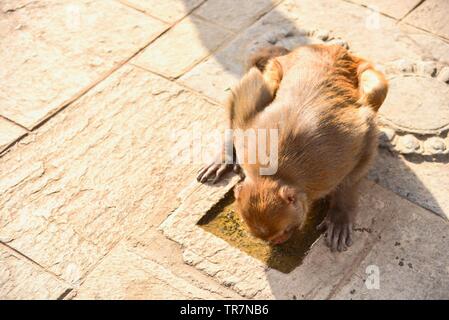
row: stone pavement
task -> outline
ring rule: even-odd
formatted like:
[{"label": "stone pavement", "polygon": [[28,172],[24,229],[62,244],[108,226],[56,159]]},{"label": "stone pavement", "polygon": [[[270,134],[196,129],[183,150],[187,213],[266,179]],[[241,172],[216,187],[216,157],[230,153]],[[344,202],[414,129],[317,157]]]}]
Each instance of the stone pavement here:
[{"label": "stone pavement", "polygon": [[[0,299],[144,299],[313,298],[350,299],[449,298],[449,178],[448,133],[449,31],[446,17],[449,12],[448,0],[375,1],[371,0],[91,0],[0,0]],[[396,89],[382,108],[389,142],[380,149],[378,160],[363,185],[355,245],[342,254],[330,253],[319,238],[301,265],[287,275],[269,268],[218,238],[196,226],[196,222],[238,182],[234,176],[215,187],[197,184],[194,178],[201,163],[191,157],[195,137],[207,136],[213,129],[224,128],[225,114],[222,101],[242,74],[244,58],[257,47],[275,43],[288,47],[317,42],[348,44],[351,51],[368,58],[384,70]],[[419,127],[430,122],[431,131]],[[399,90],[412,87],[410,94]],[[412,118],[411,126],[401,126]]]}]

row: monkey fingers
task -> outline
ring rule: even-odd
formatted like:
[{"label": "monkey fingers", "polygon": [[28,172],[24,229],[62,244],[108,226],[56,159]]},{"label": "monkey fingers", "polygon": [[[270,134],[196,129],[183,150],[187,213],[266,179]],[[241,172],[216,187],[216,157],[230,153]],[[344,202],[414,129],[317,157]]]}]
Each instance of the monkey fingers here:
[{"label": "monkey fingers", "polygon": [[335,223],[326,218],[321,224],[317,226],[317,230],[321,231],[326,230],[325,237],[325,243],[333,252],[337,250],[340,252],[342,251],[346,251],[348,247],[352,245],[352,223]]},{"label": "monkey fingers", "polygon": [[210,179],[213,179],[212,182],[214,184],[219,181],[224,174],[228,172],[232,169],[234,165],[225,163],[223,164],[211,163],[213,164],[208,165],[203,168],[202,168],[197,177],[197,181],[204,183]]}]

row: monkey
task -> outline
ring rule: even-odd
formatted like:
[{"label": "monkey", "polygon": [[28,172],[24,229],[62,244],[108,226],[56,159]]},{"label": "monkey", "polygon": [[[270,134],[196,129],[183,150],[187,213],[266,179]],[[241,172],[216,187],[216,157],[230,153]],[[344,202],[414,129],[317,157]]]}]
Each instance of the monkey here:
[{"label": "monkey", "polygon": [[[274,98],[282,77],[282,67],[274,58],[291,52],[283,47],[275,45],[261,48],[250,56],[247,60],[245,68],[245,74],[236,87],[232,91],[226,102],[226,106],[228,117],[227,129],[245,129],[255,115],[264,109]],[[225,137],[225,140],[214,160],[209,164],[203,167],[198,174],[197,180],[202,183],[206,182],[209,178],[213,178],[212,183],[218,182],[224,174],[232,170],[243,178],[244,175],[238,163],[236,163],[236,153],[233,145],[233,141]]]},{"label": "monkey", "polygon": [[[325,231],[326,243],[332,251],[345,251],[352,243],[352,229],[356,216],[358,197],[357,188],[361,180],[366,174],[376,154],[378,134],[376,122],[376,113],[385,99],[388,89],[388,84],[383,74],[367,61],[354,55],[341,46],[307,45],[298,48],[289,53],[266,59],[262,72],[257,65],[245,75],[230,100],[230,115],[231,127],[246,129],[278,129],[278,169],[273,175],[260,175],[260,162],[252,163],[240,162],[245,179],[234,187],[236,210],[245,222],[251,234],[274,245],[287,241],[296,229],[302,227],[313,201],[327,197],[330,202],[326,218],[317,228]],[[252,81],[251,72],[262,84],[254,91],[241,90]],[[200,182],[223,172],[210,168],[202,171]],[[268,89],[267,99],[259,99],[264,93]],[[234,103],[251,99],[253,103]],[[234,97],[241,94],[248,97]],[[254,101],[263,102],[263,106]]]}]

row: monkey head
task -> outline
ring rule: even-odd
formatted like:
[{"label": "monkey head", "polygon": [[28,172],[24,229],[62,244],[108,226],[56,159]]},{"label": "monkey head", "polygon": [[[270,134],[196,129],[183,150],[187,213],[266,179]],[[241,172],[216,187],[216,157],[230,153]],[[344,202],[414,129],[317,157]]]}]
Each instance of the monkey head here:
[{"label": "monkey head", "polygon": [[305,220],[308,208],[307,201],[305,194],[296,190],[295,187],[288,185],[279,180],[274,180],[264,177],[257,177],[257,182],[247,178],[243,182],[237,185],[234,190],[236,201],[236,210],[246,224],[251,234],[256,237],[275,245],[280,244],[288,240],[296,229],[300,228]]}]

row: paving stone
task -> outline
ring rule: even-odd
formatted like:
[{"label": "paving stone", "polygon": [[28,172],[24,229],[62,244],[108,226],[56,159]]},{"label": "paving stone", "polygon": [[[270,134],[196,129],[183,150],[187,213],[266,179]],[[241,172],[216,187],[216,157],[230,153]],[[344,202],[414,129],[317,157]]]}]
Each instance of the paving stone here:
[{"label": "paving stone", "polygon": [[130,248],[124,245],[119,244],[97,267],[87,278],[77,292],[75,299],[187,299],[218,299],[223,297],[207,290],[197,287],[186,280],[174,274],[170,269],[140,255],[136,253]]},{"label": "paving stone", "polygon": [[449,40],[449,26],[447,22],[447,14],[449,11],[449,1],[433,0],[427,0],[403,20],[407,23],[425,29],[429,31],[445,38]]},{"label": "paving stone", "polygon": [[190,16],[179,23],[149,46],[145,51],[134,60],[135,64],[168,77],[175,78],[180,76],[192,67],[217,49],[230,35],[230,33],[219,28],[194,16]]},{"label": "paving stone", "polygon": [[[375,184],[364,182],[360,192],[360,197],[358,221],[356,227],[354,244],[347,252],[339,253],[330,253],[328,248],[324,244],[323,238],[316,243],[304,261],[302,265],[287,275],[275,272],[271,270],[267,272],[267,277],[270,287],[271,294],[278,299],[292,299],[294,296],[299,299],[327,299],[334,298],[335,292],[354,274],[355,270],[359,270],[359,264],[371,251],[373,247],[386,235],[386,226],[390,225],[394,215],[403,215],[407,218],[416,211],[421,209],[402,199]],[[409,286],[415,286],[416,291],[420,289],[419,284],[409,282]],[[406,277],[402,277],[397,281],[407,281]],[[392,290],[391,295],[400,293]],[[409,232],[404,228],[404,233]]]},{"label": "paving stone", "polygon": [[[306,43],[303,34],[315,30],[327,30],[331,32],[332,37],[338,37],[346,41],[352,51],[378,64],[382,64],[402,58],[413,60],[433,60],[449,64],[449,44],[434,36],[407,25],[397,25],[396,20],[380,15],[375,20],[371,19],[371,10],[358,5],[341,1],[336,6],[335,1],[325,0],[306,0],[302,1],[286,0],[235,39],[231,43],[197,66],[180,78],[183,84],[218,101],[223,101],[227,95],[227,89],[235,84],[243,73],[244,62],[252,48],[259,43],[269,43],[272,39],[283,38],[278,43],[290,48]],[[329,20],[329,16],[335,17]]]},{"label": "paving stone", "polygon": [[[385,238],[394,237],[392,223],[401,223],[394,228],[402,228],[401,234],[402,239],[415,237],[414,228],[409,230],[404,226],[415,221],[417,216],[433,216],[424,210],[371,182],[365,181],[360,190],[359,216],[354,235],[355,243],[347,252],[333,253],[325,246],[323,236],[315,243],[301,265],[288,274],[266,267],[259,261],[243,253],[226,242],[196,226],[198,219],[221,197],[231,188],[236,180],[231,180],[220,188],[212,188],[206,189],[202,186],[193,188],[181,205],[160,227],[169,238],[181,244],[184,249],[183,257],[186,263],[195,267],[247,298],[308,299],[318,299],[333,298],[347,282],[376,245]],[[418,278],[407,279],[405,274],[397,274],[397,281],[403,281],[418,292],[416,296],[426,297],[425,290],[431,286],[438,292],[447,291],[446,280],[434,283],[428,278],[416,279]],[[443,234],[449,233],[449,226],[441,220],[433,220],[432,224]],[[428,246],[439,246],[440,238],[436,236],[427,238]],[[393,287],[389,287],[389,296],[402,295]],[[438,265],[447,265],[448,259],[445,255]],[[433,274],[443,275],[446,273],[437,268]]]},{"label": "paving stone", "polygon": [[8,146],[27,133],[28,132],[24,129],[18,126],[13,123],[2,118],[0,118],[0,153],[5,150]]},{"label": "paving stone", "polygon": [[273,0],[229,0],[225,1],[217,0],[208,0],[199,8],[193,13],[208,20],[216,23],[223,27],[227,28],[234,31],[239,31],[253,22],[264,13],[270,10],[279,0],[271,1]]},{"label": "paving stone", "polygon": [[[331,298],[338,299],[449,299],[449,254],[447,248],[449,244],[449,223],[434,215],[431,215],[423,209],[416,206],[405,206],[391,216],[389,226],[381,233],[381,239],[373,247],[371,251],[354,271],[346,282]],[[377,274],[379,280],[378,287],[373,287],[376,283]],[[373,266],[377,269],[371,274]]]},{"label": "paving stone", "polygon": [[1,24],[4,29],[0,43],[0,58],[3,62],[0,74],[1,91],[5,93],[0,96],[2,108],[1,114],[30,129],[55,112],[91,85],[97,82],[108,71],[137,52],[163,31],[167,26],[159,21],[113,1],[99,1],[77,0],[66,3],[52,1],[32,2],[24,2],[23,6],[18,6],[8,2],[3,5],[1,15]]},{"label": "paving stone", "polygon": [[166,0],[162,1],[158,0],[119,0],[123,3],[128,5],[162,20],[169,23],[173,23],[177,21],[182,18],[195,8],[201,4],[205,0]]},{"label": "paving stone", "polygon": [[2,266],[0,270],[0,300],[10,300],[57,299],[62,297],[71,290],[70,286],[64,283],[32,262],[21,256],[0,242],[0,265]]},{"label": "paving stone", "polygon": [[429,161],[418,156],[409,156],[405,157],[382,148],[379,152],[377,159],[369,174],[369,178],[377,182],[384,187],[417,204],[418,205],[428,209],[443,217],[449,218],[449,200],[447,196],[449,192],[449,167],[446,160],[436,161]]},{"label": "paving stone", "polygon": [[2,107],[1,114],[30,129],[58,110],[73,97],[79,94],[80,90],[96,80],[99,74],[89,68],[84,56],[79,59],[70,59],[61,49],[49,46],[29,33],[22,33],[16,36],[9,35],[2,39],[0,45],[2,49],[0,54],[3,62],[3,67],[0,72],[0,86],[2,94],[0,100]]},{"label": "paving stone", "polygon": [[50,120],[33,134],[26,137],[2,158],[0,165],[0,238],[8,240],[10,245],[61,277],[76,284],[126,233],[138,226],[152,227],[159,224],[178,203],[176,196],[178,191],[194,179],[199,163],[192,164],[192,160],[182,161],[177,158],[192,150],[190,135],[204,133],[224,125],[224,108],[213,104],[177,85],[136,67],[124,66],[119,70],[68,108]]},{"label": "paving stone", "polygon": [[[205,298],[228,298],[239,299],[243,298],[233,291],[219,284],[211,278],[194,268],[185,264],[183,260],[181,247],[176,243],[168,239],[156,230],[151,230],[141,228],[133,231],[122,244],[135,254],[140,256],[140,260],[145,261],[150,261],[166,268],[175,276],[181,278],[181,282],[187,281],[193,286],[209,291],[210,295]],[[103,276],[98,282],[104,281],[108,281],[108,278]],[[130,287],[130,291],[134,289]],[[101,287],[106,284],[98,286]]]},{"label": "paving stone", "polygon": [[403,0],[399,1],[379,0],[350,0],[350,1],[366,6],[371,9],[381,12],[397,19],[401,19],[403,17],[422,1],[420,0]]},{"label": "paving stone", "polygon": [[445,66],[440,72],[438,75],[438,80],[439,80],[448,84],[449,84],[449,66]]}]

